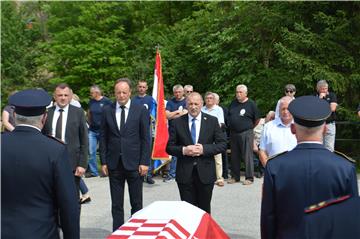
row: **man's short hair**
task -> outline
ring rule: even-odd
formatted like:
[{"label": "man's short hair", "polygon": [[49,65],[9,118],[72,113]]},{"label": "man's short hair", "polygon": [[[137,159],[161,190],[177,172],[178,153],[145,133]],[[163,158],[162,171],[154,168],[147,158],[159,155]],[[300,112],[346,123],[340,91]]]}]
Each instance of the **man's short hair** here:
[{"label": "man's short hair", "polygon": [[214,95],[215,100],[216,102],[220,102],[220,98],[218,94],[217,93],[213,93]]},{"label": "man's short hair", "polygon": [[185,85],[184,88],[184,90],[188,89],[192,89],[190,90],[193,91],[193,86],[191,85]]},{"label": "man's short hair", "polygon": [[210,95],[212,95],[214,98],[215,100],[215,96],[214,93],[209,91],[210,92],[206,92],[205,94],[205,98]]},{"label": "man's short hair", "polygon": [[125,77],[123,78],[121,78],[117,79],[114,85],[114,88],[118,83],[123,82],[127,83],[130,89],[132,89],[132,84],[130,79]]},{"label": "man's short hair", "polygon": [[285,102],[289,102],[289,103],[294,99],[292,97],[288,96],[284,96],[280,99],[279,106],[281,105]]},{"label": "man's short hair", "polygon": [[187,103],[189,99],[195,96],[199,96],[203,105],[204,101],[203,98],[200,93],[196,92],[193,92],[189,94],[187,98],[186,96],[186,101]]},{"label": "man's short hair", "polygon": [[287,84],[286,86],[285,84],[284,90],[287,91],[294,91],[295,93],[296,89],[295,85],[291,84]]},{"label": "man's short hair", "polygon": [[173,92],[179,89],[183,90],[184,89],[182,85],[181,84],[177,84],[173,86]]},{"label": "man's short hair", "polygon": [[237,84],[236,90],[239,89],[243,89],[247,94],[248,91],[247,86],[243,84],[239,84],[238,86]]},{"label": "man's short hair", "polygon": [[55,88],[55,89],[59,88],[62,89],[69,88],[72,93],[72,90],[68,84],[66,83],[62,83],[58,84]]},{"label": "man's short hair", "polygon": [[138,84],[141,83],[146,83],[147,85],[147,81],[145,80],[138,80]]},{"label": "man's short hair", "polygon": [[317,83],[317,87],[316,85],[317,89],[318,89],[322,87],[328,87],[328,84],[326,80],[319,80]]},{"label": "man's short hair", "polygon": [[100,93],[101,95],[102,91],[101,88],[97,85],[93,85],[90,87],[90,91],[91,89],[96,91]]},{"label": "man's short hair", "polygon": [[37,126],[41,121],[41,117],[42,119],[43,114],[34,116],[26,116],[18,114],[15,114],[15,124],[26,124],[34,126]]}]

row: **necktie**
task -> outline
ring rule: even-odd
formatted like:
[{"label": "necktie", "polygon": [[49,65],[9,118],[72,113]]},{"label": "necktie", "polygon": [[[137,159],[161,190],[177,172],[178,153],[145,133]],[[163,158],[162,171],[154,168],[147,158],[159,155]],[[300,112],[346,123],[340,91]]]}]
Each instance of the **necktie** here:
[{"label": "necktie", "polygon": [[192,120],[191,131],[191,137],[194,144],[196,144],[196,127],[195,120],[197,119],[193,118]]},{"label": "necktie", "polygon": [[120,125],[120,131],[124,128],[125,120],[125,106],[123,105],[120,106],[121,110]]},{"label": "necktie", "polygon": [[62,138],[62,123],[63,111],[64,111],[63,109],[59,109],[60,114],[57,120],[55,133],[55,137],[61,140]]}]

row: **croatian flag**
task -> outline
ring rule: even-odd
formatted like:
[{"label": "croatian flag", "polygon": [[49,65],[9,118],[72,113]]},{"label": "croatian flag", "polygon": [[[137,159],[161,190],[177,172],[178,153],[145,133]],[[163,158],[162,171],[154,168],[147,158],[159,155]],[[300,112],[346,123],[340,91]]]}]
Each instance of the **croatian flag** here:
[{"label": "croatian flag", "polygon": [[107,239],[230,239],[230,238],[208,213],[184,201],[157,201],[137,212],[124,224],[117,230],[107,237]]},{"label": "croatian flag", "polygon": [[153,105],[152,109],[151,116],[155,121],[154,140],[152,154],[152,159],[155,160],[154,165],[154,170],[155,172],[164,165],[165,162],[168,162],[169,156],[166,152],[166,147],[169,135],[168,134],[167,122],[165,110],[164,91],[164,86],[163,82],[162,73],[161,58],[160,53],[157,49],[156,55],[156,59],[154,77],[153,91],[152,93],[153,101]]}]

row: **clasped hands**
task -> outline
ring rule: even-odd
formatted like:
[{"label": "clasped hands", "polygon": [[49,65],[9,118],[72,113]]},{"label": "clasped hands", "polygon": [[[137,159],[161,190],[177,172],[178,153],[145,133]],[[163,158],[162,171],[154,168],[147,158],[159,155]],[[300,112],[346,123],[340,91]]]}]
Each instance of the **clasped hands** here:
[{"label": "clasped hands", "polygon": [[191,156],[194,157],[199,156],[203,154],[203,145],[201,144],[196,144],[194,145],[190,145],[183,147],[183,154],[187,156]]},{"label": "clasped hands", "polygon": [[[138,170],[138,171],[140,175],[141,176],[145,176],[147,174],[148,170],[149,167],[145,165],[139,165]],[[102,170],[103,174],[107,176],[109,175],[107,165],[102,165]]]},{"label": "clasped hands", "polygon": [[326,93],[320,93],[319,96],[320,99],[325,99],[326,95]]}]

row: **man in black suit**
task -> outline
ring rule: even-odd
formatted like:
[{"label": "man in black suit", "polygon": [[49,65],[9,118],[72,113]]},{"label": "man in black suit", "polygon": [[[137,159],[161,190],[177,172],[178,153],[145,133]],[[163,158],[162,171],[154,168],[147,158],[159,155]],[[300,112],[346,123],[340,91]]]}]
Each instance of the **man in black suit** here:
[{"label": "man in black suit", "polygon": [[[80,238],[79,217],[78,210],[78,200],[74,183],[68,159],[68,154],[64,144],[52,138],[47,137],[40,133],[46,118],[46,106],[51,102],[51,97],[44,90],[23,90],[10,97],[10,103],[15,106],[15,120],[17,125],[14,131],[1,135],[2,146],[1,151],[1,204],[1,238],[59,239],[58,219],[60,221],[64,239],[69,238],[73,239]],[[60,211],[60,217],[57,216]]]},{"label": "man in black suit", "polygon": [[79,196],[79,189],[80,179],[84,174],[87,166],[88,146],[88,131],[86,123],[84,111],[80,108],[74,106],[70,104],[72,97],[71,89],[68,84],[62,83],[55,88],[54,96],[56,104],[52,107],[48,109],[48,117],[43,130],[44,134],[50,135],[59,139],[65,143],[70,157],[70,165],[73,171],[78,194]]},{"label": "man in black suit", "polygon": [[210,206],[213,188],[216,180],[215,165],[214,155],[218,154],[226,149],[226,140],[219,126],[217,118],[201,112],[203,104],[203,99],[199,93],[193,91],[186,99],[188,113],[174,120],[170,130],[170,134],[166,150],[168,154],[178,157],[176,171],[176,179],[180,194],[181,200],[188,202],[210,213]]},{"label": "man in black suit", "polygon": [[124,223],[124,207],[123,209],[125,180],[127,181],[129,189],[131,209],[131,214],[133,214],[142,208],[142,181],[148,170],[150,154],[149,113],[147,109],[142,105],[134,103],[130,98],[131,94],[131,81],[127,78],[122,78],[117,80],[114,87],[116,101],[111,105],[104,106],[103,115],[101,122],[100,137],[100,156],[103,173],[109,176],[112,205],[113,229],[114,231]]}]

